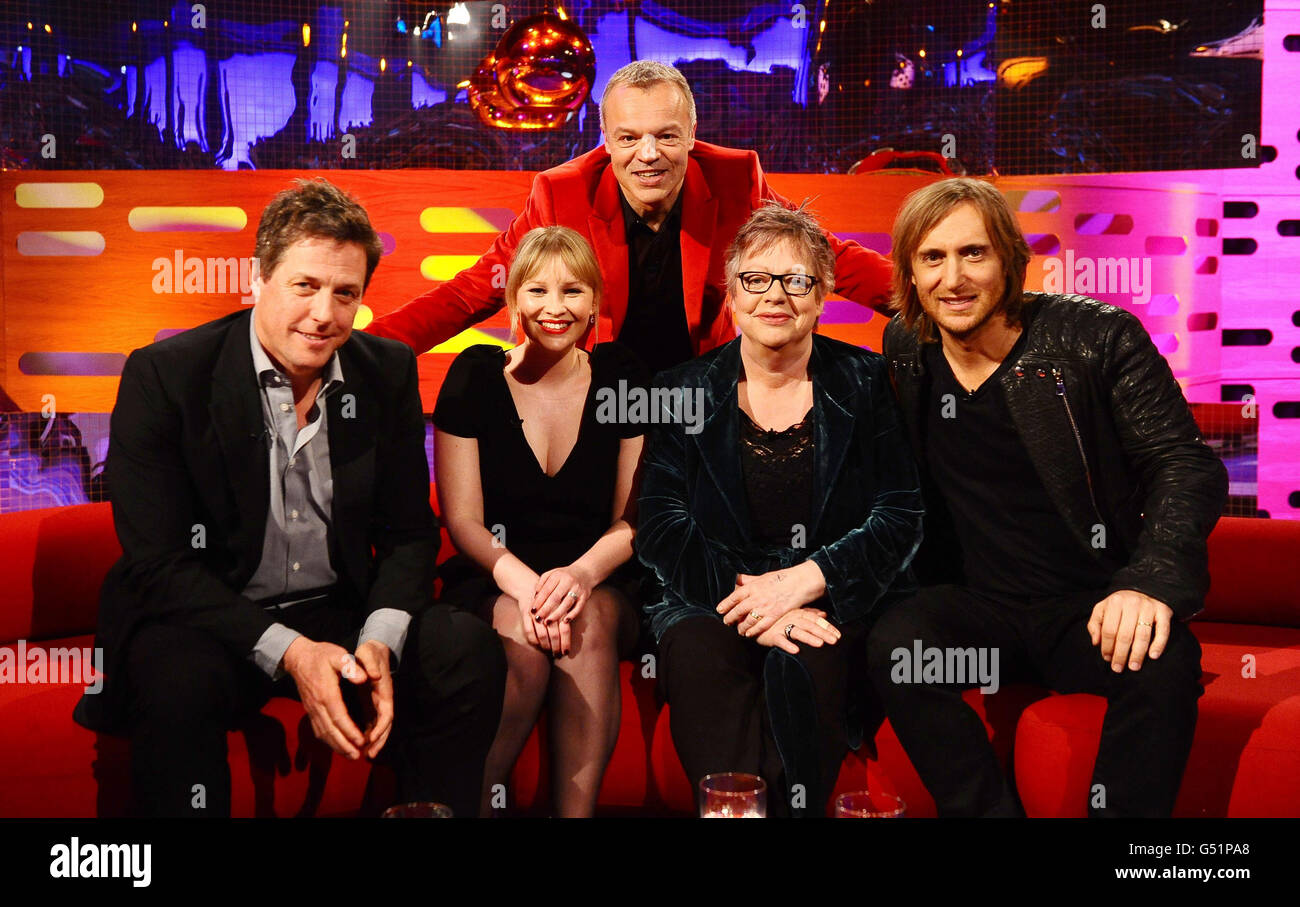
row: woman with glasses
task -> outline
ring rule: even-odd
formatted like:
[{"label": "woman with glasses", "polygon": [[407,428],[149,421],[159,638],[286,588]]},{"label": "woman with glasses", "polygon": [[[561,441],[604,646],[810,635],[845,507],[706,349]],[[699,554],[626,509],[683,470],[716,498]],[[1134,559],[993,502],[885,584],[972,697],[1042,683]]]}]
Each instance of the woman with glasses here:
[{"label": "woman with glasses", "polygon": [[912,588],[908,566],[920,540],[922,508],[917,476],[881,355],[813,333],[834,280],[834,254],[814,219],[804,212],[769,205],[755,212],[738,233],[726,256],[727,295],[741,336],[729,343],[655,378],[659,400],[695,397],[704,416],[693,425],[668,406],[652,422],[642,469],[636,551],[664,584],[663,596],[646,609],[660,652],[660,681],[669,706],[673,742],[693,785],[708,773],[736,771],[758,774],[767,781],[769,815],[821,815],[861,715],[856,696],[870,688],[856,676],[870,617],[883,605]]}]

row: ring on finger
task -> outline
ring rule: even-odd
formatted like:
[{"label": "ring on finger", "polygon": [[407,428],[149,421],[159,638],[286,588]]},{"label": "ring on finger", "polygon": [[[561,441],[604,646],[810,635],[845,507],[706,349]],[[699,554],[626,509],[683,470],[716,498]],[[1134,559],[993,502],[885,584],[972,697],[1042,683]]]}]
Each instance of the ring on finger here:
[{"label": "ring on finger", "polygon": [[760,613],[751,611],[749,615],[749,619],[754,621],[755,623],[759,622],[763,619],[763,615]]},{"label": "ring on finger", "polygon": [[794,623],[789,623],[784,629],[784,635],[787,640],[792,640],[792,632],[796,626]]},{"label": "ring on finger", "polygon": [[1144,621],[1139,619],[1136,624],[1141,627],[1152,628],[1152,622]]},{"label": "ring on finger", "polygon": [[570,591],[566,597],[567,598],[571,598],[575,599],[579,597],[579,593],[575,591]]}]

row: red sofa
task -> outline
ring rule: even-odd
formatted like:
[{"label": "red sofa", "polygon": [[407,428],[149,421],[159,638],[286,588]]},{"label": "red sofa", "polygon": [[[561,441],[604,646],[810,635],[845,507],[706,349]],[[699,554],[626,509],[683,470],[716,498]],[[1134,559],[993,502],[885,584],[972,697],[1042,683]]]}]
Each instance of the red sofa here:
[{"label": "red sofa", "polygon": [[[1300,816],[1300,659],[1300,588],[1295,561],[1300,554],[1300,522],[1224,518],[1211,539],[1212,592],[1206,612],[1192,625],[1204,648],[1206,696],[1178,807],[1179,815]],[[120,552],[107,504],[0,514],[0,648],[15,649],[18,640],[47,648],[91,646],[99,583]],[[82,682],[0,683],[0,728],[8,745],[0,749],[0,817],[122,815],[128,807],[127,742],[120,738],[88,732],[70,719]],[[1083,815],[1105,701],[1089,696],[1053,696],[1032,687],[1008,686],[988,698],[972,690],[966,698],[983,715],[996,749],[1015,777],[1030,815]],[[357,812],[370,767],[332,756],[312,735],[302,708],[291,700],[275,700],[229,738],[235,816],[348,815]],[[620,737],[600,795],[600,808],[610,814],[691,813],[694,797],[675,753],[645,660],[621,665],[624,705]],[[852,753],[845,759],[836,790],[871,789],[899,793],[912,816],[934,815],[934,807],[887,723],[877,736],[878,761]],[[510,804],[520,811],[545,812],[547,799],[545,725],[534,733],[516,767]],[[1242,677],[1244,655],[1253,656],[1254,677]]]}]

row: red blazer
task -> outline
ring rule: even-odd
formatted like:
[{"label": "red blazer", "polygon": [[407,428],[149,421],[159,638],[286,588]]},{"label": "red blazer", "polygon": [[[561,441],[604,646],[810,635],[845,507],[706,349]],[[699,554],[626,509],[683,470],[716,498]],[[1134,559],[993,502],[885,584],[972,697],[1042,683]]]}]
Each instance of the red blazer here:
[{"label": "red blazer", "polygon": [[[372,322],[367,331],[406,342],[421,354],[498,311],[504,304],[504,281],[516,245],[531,228],[557,224],[575,229],[591,243],[605,284],[596,331],[588,332],[585,345],[616,339],[621,329],[628,303],[628,247],[617,182],[603,146],[537,175],[524,209],[476,263],[395,311]],[[767,185],[756,153],[695,142],[685,176],[681,234],[682,272],[687,323],[697,356],[735,337],[734,323],[725,307],[724,255],[736,232],[765,198],[790,204]],[[827,233],[836,257],[836,292],[887,315],[891,266],[887,258],[854,242],[843,242]]]}]

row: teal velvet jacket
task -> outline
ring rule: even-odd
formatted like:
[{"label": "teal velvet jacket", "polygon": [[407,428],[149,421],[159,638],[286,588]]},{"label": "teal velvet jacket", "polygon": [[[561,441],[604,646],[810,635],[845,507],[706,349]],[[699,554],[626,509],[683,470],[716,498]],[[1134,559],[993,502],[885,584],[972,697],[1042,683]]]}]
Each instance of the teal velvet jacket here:
[{"label": "teal velvet jacket", "polygon": [[[826,597],[816,602],[840,624],[863,619],[879,607],[915,589],[909,566],[921,540],[922,502],[917,471],[882,355],[815,334],[809,368],[813,383],[814,489],[812,516],[803,548],[762,546],[753,540],[741,464],[740,421],[737,388],[741,367],[740,338],[657,376],[652,393],[652,419],[642,469],[635,547],[642,562],[655,571],[663,587],[662,597],[645,605],[652,633],[658,641],[669,627],[685,617],[707,614],[721,620],[715,606],[734,589],[737,573],[758,574],[814,560],[826,579]],[[702,414],[674,406],[667,388],[702,394]],[[693,424],[683,424],[689,414],[697,417]]]}]

